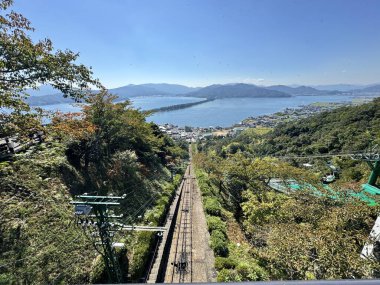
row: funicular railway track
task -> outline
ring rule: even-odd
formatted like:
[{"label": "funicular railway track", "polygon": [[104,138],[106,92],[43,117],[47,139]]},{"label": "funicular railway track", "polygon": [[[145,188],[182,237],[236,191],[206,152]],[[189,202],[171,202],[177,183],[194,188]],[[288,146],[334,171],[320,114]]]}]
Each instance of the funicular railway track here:
[{"label": "funicular railway track", "polygon": [[165,276],[164,283],[191,283],[193,280],[193,226],[192,219],[194,183],[191,166],[189,166],[186,171],[181,196],[178,214],[176,220],[176,224],[171,245],[168,265]]},{"label": "funicular railway track", "polygon": [[190,161],[172,204],[165,224],[165,231],[156,253],[146,283],[185,283],[216,282],[215,262],[213,252],[209,245],[210,237],[208,231],[206,219],[202,204],[202,199],[200,190],[197,184],[190,157]]}]

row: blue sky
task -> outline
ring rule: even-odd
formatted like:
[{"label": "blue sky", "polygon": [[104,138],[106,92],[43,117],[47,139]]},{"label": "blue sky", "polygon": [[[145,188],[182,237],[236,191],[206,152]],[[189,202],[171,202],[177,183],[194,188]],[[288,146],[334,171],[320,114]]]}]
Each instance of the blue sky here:
[{"label": "blue sky", "polygon": [[92,67],[96,76],[109,88],[130,84],[153,82],[179,83],[191,86],[203,86],[215,83],[243,82],[263,85],[278,84],[330,84],[341,83],[364,84],[380,82],[380,0],[297,0],[140,0],[15,0],[14,10],[23,14],[30,19],[36,29],[33,38],[49,37],[57,48],[63,49],[67,48],[80,52],[80,62]]}]

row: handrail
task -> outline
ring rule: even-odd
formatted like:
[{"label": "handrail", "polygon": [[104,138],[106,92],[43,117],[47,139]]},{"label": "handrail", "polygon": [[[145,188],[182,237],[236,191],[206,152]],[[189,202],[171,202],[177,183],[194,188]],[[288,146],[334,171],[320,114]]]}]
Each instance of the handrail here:
[{"label": "handrail", "polygon": [[[343,280],[311,280],[307,281],[301,280],[297,280],[275,281],[263,281],[241,282],[228,282],[222,283],[218,282],[206,283],[196,283],[199,285],[347,285],[376,285],[380,284],[380,279],[347,279]],[[192,283],[181,283],[181,285],[192,285]],[[128,285],[132,285],[134,283],[128,283]]]}]

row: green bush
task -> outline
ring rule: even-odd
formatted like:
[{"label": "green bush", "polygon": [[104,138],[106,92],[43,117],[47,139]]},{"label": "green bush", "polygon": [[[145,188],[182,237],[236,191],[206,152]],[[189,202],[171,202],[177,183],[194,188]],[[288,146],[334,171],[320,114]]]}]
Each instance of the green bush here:
[{"label": "green bush", "polygon": [[164,196],[164,195],[157,201],[157,205],[162,205],[166,206],[169,202],[170,198],[168,196]]},{"label": "green bush", "polygon": [[255,263],[242,262],[237,266],[235,270],[231,269],[224,268],[219,271],[217,279],[218,282],[226,282],[239,281],[237,282],[246,281],[258,281],[269,280],[269,276],[267,272],[262,268]]},{"label": "green bush", "polygon": [[198,185],[199,185],[202,195],[203,196],[205,197],[206,196],[212,197],[213,196],[212,187],[205,181],[200,180]]},{"label": "green bush", "polygon": [[220,216],[221,214],[221,205],[217,199],[215,198],[207,198],[205,199],[204,200],[204,208],[207,214],[208,214],[216,216]]},{"label": "green bush", "polygon": [[105,267],[104,261],[101,255],[98,255],[93,261],[91,268],[90,277],[90,282],[93,283],[100,283],[107,282],[107,275]]},{"label": "green bush", "polygon": [[146,221],[148,223],[152,223],[155,225],[159,225],[162,220],[165,213],[166,205],[159,205],[161,204],[157,205],[152,209],[146,212],[145,222]]},{"label": "green bush", "polygon": [[362,179],[364,175],[363,174],[360,170],[356,169],[350,169],[348,172],[348,176],[350,179],[355,181],[358,182]]},{"label": "green bush", "polygon": [[233,270],[226,269],[222,269],[222,270],[218,272],[217,281],[218,282],[228,282],[239,281],[236,272]]},{"label": "green bush", "polygon": [[211,239],[210,245],[216,255],[219,256],[225,257],[228,256],[228,243],[226,239],[226,237],[224,233],[218,230],[214,230],[211,234],[211,236],[210,241]]},{"label": "green bush", "polygon": [[215,260],[215,266],[216,270],[221,271],[219,270],[226,269],[233,269],[237,266],[237,262],[233,259],[230,257],[216,257]]},{"label": "green bush", "polygon": [[154,232],[139,232],[135,244],[131,245],[129,249],[133,253],[132,257],[130,261],[129,273],[131,276],[131,280],[137,281],[143,276],[144,276],[149,259],[150,249],[153,243],[154,239]]},{"label": "green bush", "polygon": [[268,274],[265,270],[255,263],[251,263],[243,262],[241,264],[240,262],[236,268],[236,271],[239,277],[240,281],[257,281],[268,280],[269,278]]},{"label": "green bush", "polygon": [[208,175],[204,172],[200,170],[197,170],[196,173],[198,184],[199,187],[201,191],[202,196],[205,197],[212,197],[213,195],[213,190],[211,184],[210,186]]},{"label": "green bush", "polygon": [[212,216],[208,216],[207,218],[207,222],[208,228],[211,233],[216,230],[220,231],[221,232],[225,235],[226,233],[226,228],[227,230],[226,223],[223,221],[222,221],[220,217]]},{"label": "green bush", "polygon": [[229,153],[230,154],[234,154],[238,152],[239,151],[245,151],[245,146],[242,144],[238,142],[234,142],[230,143],[227,147],[223,147],[225,152]]},{"label": "green bush", "polygon": [[173,184],[173,190],[174,190],[178,187],[182,180],[182,175],[180,174],[176,174],[173,179],[172,186]]}]

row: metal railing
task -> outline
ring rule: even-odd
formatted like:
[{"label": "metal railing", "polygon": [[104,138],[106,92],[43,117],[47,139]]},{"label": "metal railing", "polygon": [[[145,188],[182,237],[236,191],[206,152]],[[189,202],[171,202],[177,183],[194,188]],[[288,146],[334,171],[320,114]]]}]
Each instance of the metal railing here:
[{"label": "metal railing", "polygon": [[[208,283],[198,283],[196,284],[203,285],[259,285],[314,285],[369,285],[380,285],[380,279],[349,279],[347,280],[313,280],[307,281],[299,280],[291,281],[293,280],[281,281],[268,281],[246,282],[234,282],[222,283],[218,282]],[[193,283],[181,283],[181,285],[187,284],[189,285]],[[132,285],[130,282],[128,285]]]}]

